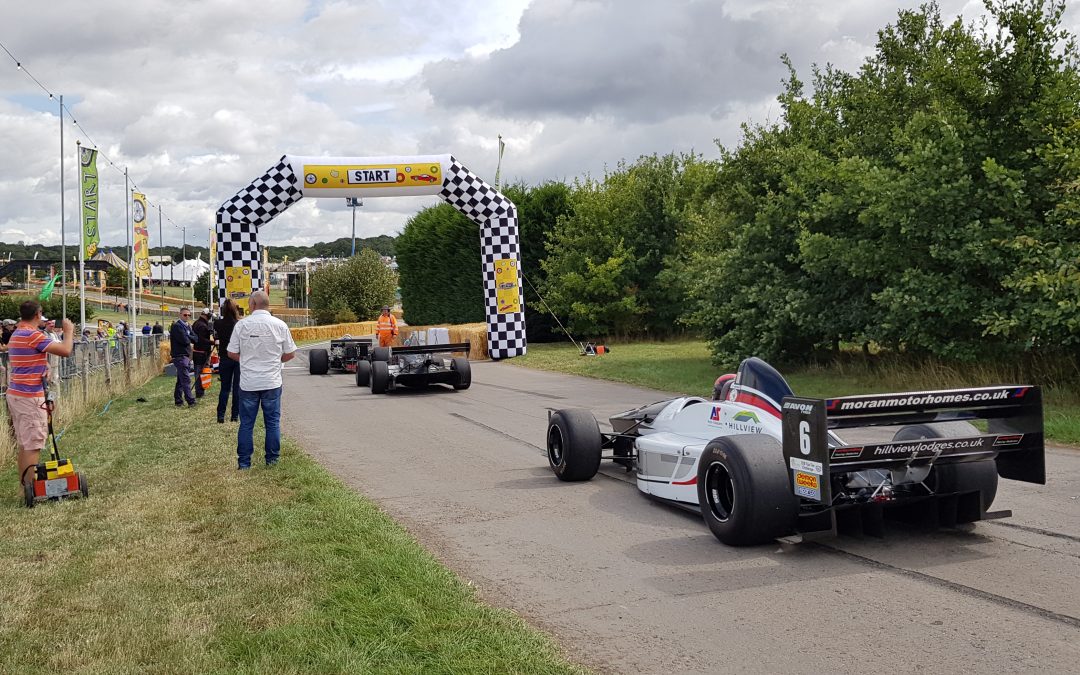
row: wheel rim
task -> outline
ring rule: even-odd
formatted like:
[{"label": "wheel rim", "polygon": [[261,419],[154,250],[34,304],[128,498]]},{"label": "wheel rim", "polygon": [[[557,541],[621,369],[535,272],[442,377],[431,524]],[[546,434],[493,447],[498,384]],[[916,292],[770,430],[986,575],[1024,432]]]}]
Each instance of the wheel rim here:
[{"label": "wheel rim", "polygon": [[715,518],[721,522],[726,522],[731,516],[734,506],[735,499],[733,482],[729,472],[725,466],[718,462],[714,462],[707,470],[705,480],[705,491],[707,503]]},{"label": "wheel rim", "polygon": [[557,425],[550,425],[547,440],[547,453],[550,464],[554,467],[561,466],[563,459],[563,452],[564,444],[561,431]]}]

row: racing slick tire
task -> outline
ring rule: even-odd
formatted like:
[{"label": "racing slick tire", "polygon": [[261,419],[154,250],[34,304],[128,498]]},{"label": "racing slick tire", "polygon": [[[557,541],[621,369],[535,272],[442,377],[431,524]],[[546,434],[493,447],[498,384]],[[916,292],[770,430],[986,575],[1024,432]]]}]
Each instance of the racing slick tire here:
[{"label": "racing slick tire", "polygon": [[551,469],[561,481],[581,481],[590,480],[598,471],[601,460],[603,439],[596,420],[588,410],[576,408],[555,411],[550,417],[547,435],[547,455]]},{"label": "racing slick tire", "polygon": [[788,471],[785,466],[781,443],[772,437],[757,435],[737,435],[713,439],[708,443],[699,460],[697,479],[698,498],[704,520],[715,537],[724,544],[735,546],[760,544],[794,532],[799,509],[799,500],[793,493]]},{"label": "racing slick tire", "polygon": [[329,352],[325,349],[311,349],[308,354],[309,366],[309,373],[313,375],[320,375],[327,374],[329,370]]},{"label": "racing slick tire", "polygon": [[[998,485],[998,476],[996,462],[992,458],[971,462],[940,464],[932,467],[926,481],[927,485],[937,493],[969,492],[978,489],[982,497],[983,511],[988,510],[996,497]],[[911,441],[932,438],[958,438],[978,436],[983,433],[968,422],[940,422],[905,426],[896,432],[892,441]]]},{"label": "racing slick tire", "polygon": [[469,360],[464,357],[454,357],[451,362],[451,370],[458,374],[452,385],[455,390],[465,390],[469,388],[471,384],[471,366]]},{"label": "racing slick tire", "polygon": [[371,353],[371,362],[389,362],[391,354],[391,347],[375,347]]},{"label": "racing slick tire", "polygon": [[383,394],[387,392],[389,385],[389,368],[386,361],[373,361],[371,364],[370,385],[372,394]]},{"label": "racing slick tire", "polygon": [[371,374],[372,366],[371,362],[362,359],[357,361],[355,373],[356,385],[358,387],[364,387],[369,386]]}]

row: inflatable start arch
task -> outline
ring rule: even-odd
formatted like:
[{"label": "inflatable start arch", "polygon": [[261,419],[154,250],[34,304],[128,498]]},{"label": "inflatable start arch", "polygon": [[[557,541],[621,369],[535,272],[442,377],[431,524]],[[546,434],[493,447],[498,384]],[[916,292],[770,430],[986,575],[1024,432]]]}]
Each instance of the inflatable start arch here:
[{"label": "inflatable start arch", "polygon": [[526,337],[521,286],[518,229],[516,207],[510,200],[472,173],[450,155],[361,158],[303,157],[284,155],[276,165],[224,203],[217,212],[217,274],[222,297],[245,298],[261,283],[259,229],[303,197],[371,197],[421,195],[438,195],[479,225],[490,355],[497,360],[526,353]]}]

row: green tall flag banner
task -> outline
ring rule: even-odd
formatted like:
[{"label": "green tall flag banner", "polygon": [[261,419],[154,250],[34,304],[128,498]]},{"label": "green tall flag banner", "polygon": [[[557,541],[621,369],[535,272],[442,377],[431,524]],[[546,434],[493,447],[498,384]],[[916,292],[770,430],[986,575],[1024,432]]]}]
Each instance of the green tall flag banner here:
[{"label": "green tall flag banner", "polygon": [[84,259],[89,260],[97,253],[100,242],[100,236],[98,226],[98,176],[96,164],[97,150],[88,148],[80,148],[82,228],[83,232]]},{"label": "green tall flag banner", "polygon": [[60,277],[59,273],[50,279],[43,287],[39,295],[39,300],[44,301],[50,298],[54,290],[55,284]]}]

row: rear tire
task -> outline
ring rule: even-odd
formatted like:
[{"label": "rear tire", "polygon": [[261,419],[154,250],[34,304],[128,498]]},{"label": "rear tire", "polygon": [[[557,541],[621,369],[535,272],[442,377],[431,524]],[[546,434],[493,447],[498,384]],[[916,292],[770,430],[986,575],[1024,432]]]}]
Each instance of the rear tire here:
[{"label": "rear tire", "polygon": [[78,477],[79,488],[84,498],[88,497],[89,494],[88,489],[88,484],[85,475],[80,473]]},{"label": "rear tire", "polygon": [[329,367],[329,352],[325,349],[311,349],[308,354],[309,366],[309,373],[312,375],[323,375],[328,373]]},{"label": "rear tire", "polygon": [[372,350],[371,357],[372,362],[387,362],[390,360],[391,352],[391,347],[376,347]]},{"label": "rear tire", "polygon": [[364,387],[369,386],[371,375],[372,363],[362,359],[357,361],[355,374],[356,384],[357,387]]},{"label": "rear tire", "polygon": [[27,508],[34,508],[34,500],[33,481],[28,483],[24,483],[24,498],[25,504]]},{"label": "rear tire", "polygon": [[581,481],[590,480],[597,472],[600,465],[603,440],[596,420],[587,409],[566,409],[557,411],[551,415],[547,435],[547,453],[550,467],[559,479],[565,481]]},{"label": "rear tire", "polygon": [[[943,494],[975,491],[981,491],[983,510],[987,512],[995,499],[998,486],[998,476],[996,462],[992,458],[972,462],[939,464],[935,464],[931,469],[926,481],[927,485],[937,493]],[[911,441],[932,438],[958,438],[978,436],[983,433],[968,422],[940,422],[905,426],[894,434],[893,441]]]},{"label": "rear tire", "polygon": [[467,358],[463,357],[453,357],[451,364],[451,370],[457,372],[457,377],[452,386],[456,390],[467,390],[471,385],[471,366]]},{"label": "rear tire", "polygon": [[740,435],[714,439],[706,446],[699,461],[697,479],[698,498],[704,520],[715,537],[724,544],[735,546],[760,544],[794,532],[800,502],[793,493],[789,473],[784,464],[781,443],[774,438],[756,435]]},{"label": "rear tire", "polygon": [[389,373],[387,361],[373,361],[371,367],[370,386],[373,394],[385,394],[389,385]]}]

